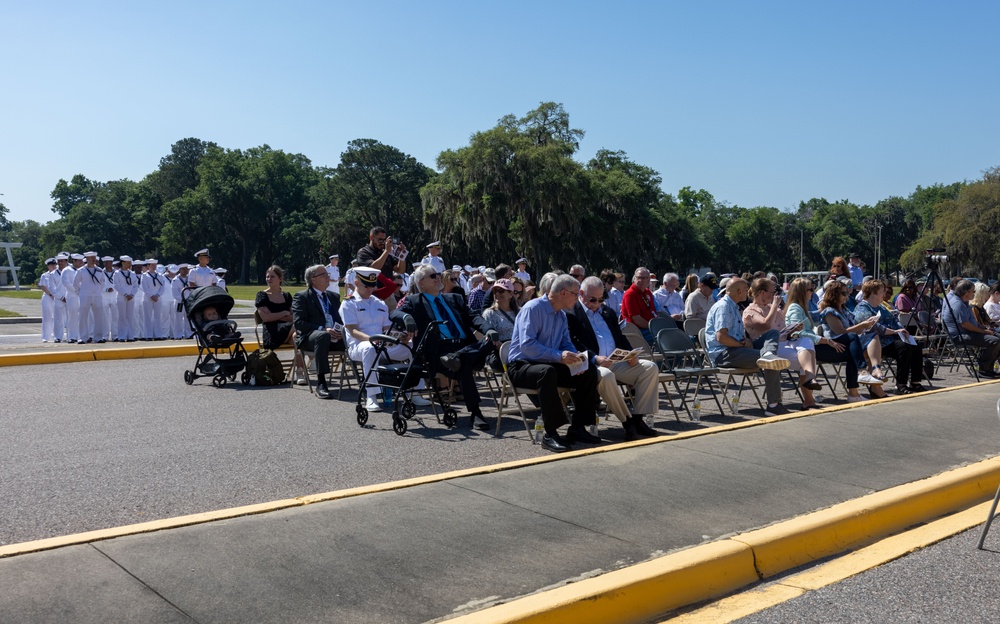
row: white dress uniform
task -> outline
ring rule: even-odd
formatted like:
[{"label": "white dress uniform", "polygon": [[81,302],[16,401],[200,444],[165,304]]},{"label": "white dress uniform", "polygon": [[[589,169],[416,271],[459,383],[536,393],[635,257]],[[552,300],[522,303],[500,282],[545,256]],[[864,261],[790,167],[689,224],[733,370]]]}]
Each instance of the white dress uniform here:
[{"label": "white dress uniform", "polygon": [[103,294],[107,286],[107,282],[104,270],[96,265],[92,267],[85,266],[76,271],[74,279],[74,285],[79,294],[79,342],[85,342],[96,341],[107,342],[102,336],[105,326]]},{"label": "white dress uniform", "polygon": [[355,283],[356,275],[355,268],[353,267],[347,271],[345,278],[345,295],[347,299],[353,296],[355,289]]},{"label": "white dress uniform", "polygon": [[49,288],[49,284],[53,275],[53,271],[47,271],[38,278],[38,286],[43,292],[41,303],[42,305],[42,342],[47,342],[54,339],[54,299]]},{"label": "white dress uniform", "polygon": [[75,278],[78,270],[69,265],[62,273],[62,282],[66,290],[66,318],[67,336],[69,341],[74,342],[78,341],[80,337],[79,327],[80,309],[80,302],[79,293],[75,284]]},{"label": "white dress uniform", "polygon": [[53,316],[53,338],[55,342],[60,342],[65,338],[66,330],[66,288],[62,281],[62,276],[64,270],[57,267],[50,275],[49,287],[50,291],[53,295],[54,311]]},{"label": "white dress uniform", "polygon": [[[355,325],[363,333],[369,336],[384,333],[384,329],[390,326],[389,311],[386,303],[373,295],[363,300],[358,293],[343,301],[339,311],[344,326]],[[375,363],[375,349],[369,341],[356,340],[346,328],[344,333],[348,356],[354,361],[361,361],[365,378]],[[388,357],[394,361],[404,361],[410,358],[411,351],[404,345],[391,345],[387,351]],[[369,386],[366,390],[369,398],[374,398],[378,396],[380,388]]]},{"label": "white dress uniform", "polygon": [[106,330],[101,336],[113,340],[117,337],[118,331],[118,318],[117,295],[113,283],[113,278],[116,271],[104,269],[107,282],[102,298],[105,309]]},{"label": "white dress uniform", "polygon": [[161,303],[163,292],[166,287],[165,278],[157,273],[155,269],[143,277],[141,285],[144,295],[143,311],[145,334],[145,339],[161,339],[165,337],[162,331],[163,324],[162,319],[162,313],[163,307]]},{"label": "white dress uniform", "polygon": [[328,265],[325,267],[330,281],[330,283],[327,289],[328,292],[334,293],[339,295],[339,287],[340,273],[339,266],[332,266]]},{"label": "white dress uniform", "polygon": [[165,281],[165,287],[160,302],[162,311],[161,316],[161,335],[167,338],[173,338],[173,324],[175,305],[172,284],[175,278],[171,278],[167,272],[162,276]]},{"label": "white dress uniform", "polygon": [[137,326],[133,324],[134,311],[136,294],[139,288],[138,276],[131,270],[119,269],[114,273],[113,286],[117,293],[118,329],[115,338],[119,341],[131,341],[137,338]]},{"label": "white dress uniform", "polygon": [[186,313],[184,310],[182,302],[188,295],[184,290],[189,284],[189,278],[178,274],[174,279],[171,285],[173,297],[175,302],[171,312],[172,324],[172,331],[174,339],[182,339],[191,338],[193,333],[187,320]]},{"label": "white dress uniform", "polygon": [[217,285],[218,281],[218,277],[214,271],[214,270],[209,267],[196,266],[190,270],[188,278],[190,283],[196,287],[203,287],[211,285]]}]

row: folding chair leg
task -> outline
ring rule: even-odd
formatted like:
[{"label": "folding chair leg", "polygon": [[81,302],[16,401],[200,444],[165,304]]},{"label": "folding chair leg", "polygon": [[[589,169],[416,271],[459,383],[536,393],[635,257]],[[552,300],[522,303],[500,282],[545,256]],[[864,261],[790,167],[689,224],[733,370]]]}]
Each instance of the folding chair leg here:
[{"label": "folding chair leg", "polygon": [[978,549],[982,550],[987,535],[991,527],[991,525],[997,516],[996,510],[1000,501],[1000,487],[998,487],[997,491],[992,503],[987,520],[986,521],[979,541],[977,547]]}]

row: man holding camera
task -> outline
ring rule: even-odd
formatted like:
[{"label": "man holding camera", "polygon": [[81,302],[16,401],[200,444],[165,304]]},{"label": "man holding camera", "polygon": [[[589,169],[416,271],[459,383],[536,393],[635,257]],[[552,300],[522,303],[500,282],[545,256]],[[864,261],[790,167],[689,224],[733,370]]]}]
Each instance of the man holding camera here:
[{"label": "man holding camera", "polygon": [[[369,244],[359,249],[357,255],[360,266],[365,266],[377,269],[388,281],[392,282],[394,272],[402,273],[406,270],[405,257],[399,258],[393,255],[394,247],[398,251],[406,251],[405,245],[401,243],[394,243],[393,239],[387,236],[386,230],[380,226],[376,226],[371,229]],[[390,295],[385,301],[390,310],[395,309],[397,298]]]}]

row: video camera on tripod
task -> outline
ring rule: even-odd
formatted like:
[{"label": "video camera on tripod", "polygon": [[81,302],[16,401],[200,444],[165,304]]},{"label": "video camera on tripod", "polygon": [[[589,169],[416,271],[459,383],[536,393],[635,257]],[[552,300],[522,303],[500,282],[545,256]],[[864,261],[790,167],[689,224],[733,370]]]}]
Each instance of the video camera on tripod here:
[{"label": "video camera on tripod", "polygon": [[925,259],[927,270],[936,271],[940,263],[948,263],[949,259],[945,252],[945,249],[929,249],[925,251]]}]

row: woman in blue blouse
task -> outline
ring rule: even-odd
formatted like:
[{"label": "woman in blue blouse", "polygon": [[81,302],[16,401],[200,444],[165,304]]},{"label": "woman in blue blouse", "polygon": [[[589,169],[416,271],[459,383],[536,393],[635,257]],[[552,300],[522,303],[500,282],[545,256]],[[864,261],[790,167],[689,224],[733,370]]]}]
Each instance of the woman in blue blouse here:
[{"label": "woman in blue blouse", "polygon": [[846,305],[852,289],[838,280],[830,280],[824,286],[824,295],[819,312],[821,316],[824,335],[848,345],[852,354],[857,354],[857,364],[859,371],[863,371],[871,363],[871,372],[859,372],[859,382],[868,385],[872,398],[882,398],[888,395],[880,387],[884,378],[881,372],[881,344],[873,330],[878,319],[872,318],[859,324]]},{"label": "woman in blue blouse", "polygon": [[921,345],[911,343],[912,339],[906,329],[902,328],[897,319],[882,304],[886,286],[880,280],[872,280],[862,285],[863,300],[859,302],[854,312],[855,319],[860,323],[872,317],[878,318],[873,328],[880,339],[883,354],[897,359],[897,394],[908,394],[925,390],[921,383],[923,372],[923,354]]}]

